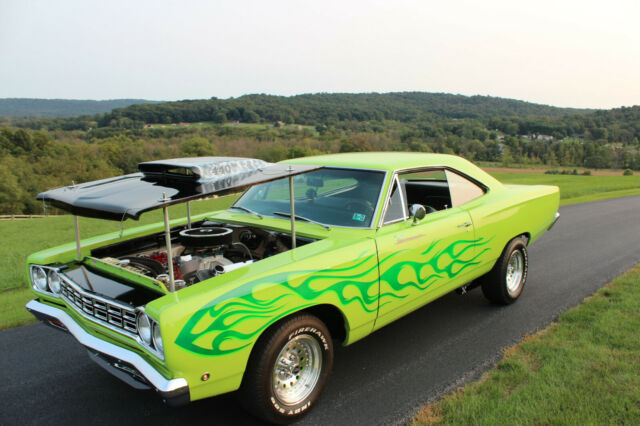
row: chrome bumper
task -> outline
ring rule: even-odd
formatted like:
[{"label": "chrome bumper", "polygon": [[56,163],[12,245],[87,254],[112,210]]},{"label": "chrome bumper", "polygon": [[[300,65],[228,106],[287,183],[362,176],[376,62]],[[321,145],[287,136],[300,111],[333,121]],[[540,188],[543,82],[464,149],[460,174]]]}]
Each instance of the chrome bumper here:
[{"label": "chrome bumper", "polygon": [[556,212],[554,216],[554,220],[553,221],[549,226],[547,229],[548,230],[549,230],[556,224],[560,217],[560,213],[558,212]]},{"label": "chrome bumper", "polygon": [[[88,333],[73,320],[67,313],[62,310],[42,303],[36,300],[32,300],[26,304],[26,309],[40,319],[57,328],[61,325],[71,334],[75,337],[77,341],[89,349],[91,353],[96,353],[104,355],[108,358],[117,360],[117,362],[129,364],[134,367],[141,376],[162,395],[164,401],[169,405],[182,405],[189,401],[189,389],[187,381],[183,378],[167,379],[158,372],[155,368],[136,353],[100,339]],[[116,376],[133,386],[122,374],[116,374],[116,366],[110,365],[109,369],[104,362],[97,363]]]}]

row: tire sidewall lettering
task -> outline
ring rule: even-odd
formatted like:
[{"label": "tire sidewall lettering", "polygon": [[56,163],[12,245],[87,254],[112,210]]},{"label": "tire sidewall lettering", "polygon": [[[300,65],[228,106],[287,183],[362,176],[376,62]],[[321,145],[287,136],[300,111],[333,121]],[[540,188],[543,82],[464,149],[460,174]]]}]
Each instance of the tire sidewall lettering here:
[{"label": "tire sidewall lettering", "polygon": [[301,334],[309,334],[315,336],[322,344],[322,346],[325,351],[329,350],[328,342],[326,337],[321,331],[314,327],[300,327],[288,335],[288,339],[290,340],[297,336]]},{"label": "tire sidewall lettering", "polygon": [[307,410],[311,407],[311,401],[306,401],[302,406],[294,408],[285,408],[280,405],[275,398],[276,397],[271,396],[269,400],[277,412],[284,415],[293,416],[298,415],[303,412]]},{"label": "tire sidewall lettering", "polygon": [[522,280],[522,283],[523,287],[526,282],[528,273],[528,254],[526,248],[525,249],[524,247],[520,250],[523,255],[524,261],[524,272]]},{"label": "tire sidewall lettering", "polygon": [[[301,405],[293,406],[283,406],[272,394],[268,399],[268,400],[275,410],[277,412],[281,415],[294,417],[299,415],[311,408],[312,402],[310,398],[302,402]],[[297,336],[304,334],[312,336],[321,344],[321,348],[323,348],[323,355],[330,350],[327,337],[322,331],[315,327],[311,326],[305,326],[303,327],[298,327],[287,335],[287,342],[293,339]]]}]

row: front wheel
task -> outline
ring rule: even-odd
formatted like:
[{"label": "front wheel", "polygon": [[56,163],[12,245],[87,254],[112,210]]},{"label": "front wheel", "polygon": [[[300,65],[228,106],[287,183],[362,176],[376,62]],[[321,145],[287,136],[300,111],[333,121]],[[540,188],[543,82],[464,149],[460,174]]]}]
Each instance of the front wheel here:
[{"label": "front wheel", "polygon": [[518,237],[509,242],[491,271],[481,278],[483,293],[487,299],[498,304],[510,304],[516,301],[522,292],[527,279],[528,267],[528,255],[525,242],[523,238]]},{"label": "front wheel", "polygon": [[260,339],[251,354],[241,389],[239,394],[246,409],[258,417],[273,423],[284,424],[300,419],[316,403],[329,377],[333,362],[333,347],[330,335],[324,323],[314,316],[307,314],[299,314],[285,320],[265,333]]}]

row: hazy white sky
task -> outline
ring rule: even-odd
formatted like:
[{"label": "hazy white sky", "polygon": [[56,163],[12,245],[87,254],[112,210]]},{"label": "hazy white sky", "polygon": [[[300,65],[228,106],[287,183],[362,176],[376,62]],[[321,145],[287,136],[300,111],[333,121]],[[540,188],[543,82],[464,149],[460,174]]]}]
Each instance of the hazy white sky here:
[{"label": "hazy white sky", "polygon": [[525,2],[514,0],[452,0],[320,1],[288,0],[252,1],[234,0],[185,1],[88,0],[68,1],[0,0],[0,97],[76,98],[82,99],[141,98],[163,100],[240,96],[251,92],[285,95],[320,92],[365,92],[418,91],[489,95],[562,106],[604,108],[640,104],[640,0],[541,0]]}]

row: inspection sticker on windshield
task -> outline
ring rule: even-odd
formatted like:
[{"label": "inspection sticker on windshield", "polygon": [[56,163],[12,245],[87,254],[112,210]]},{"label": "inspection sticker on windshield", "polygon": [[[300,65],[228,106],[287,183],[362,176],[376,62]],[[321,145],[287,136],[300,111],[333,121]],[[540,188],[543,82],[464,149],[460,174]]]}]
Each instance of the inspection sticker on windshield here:
[{"label": "inspection sticker on windshield", "polygon": [[359,213],[354,213],[352,217],[352,220],[361,221],[359,222],[364,222],[366,218],[366,215]]}]

